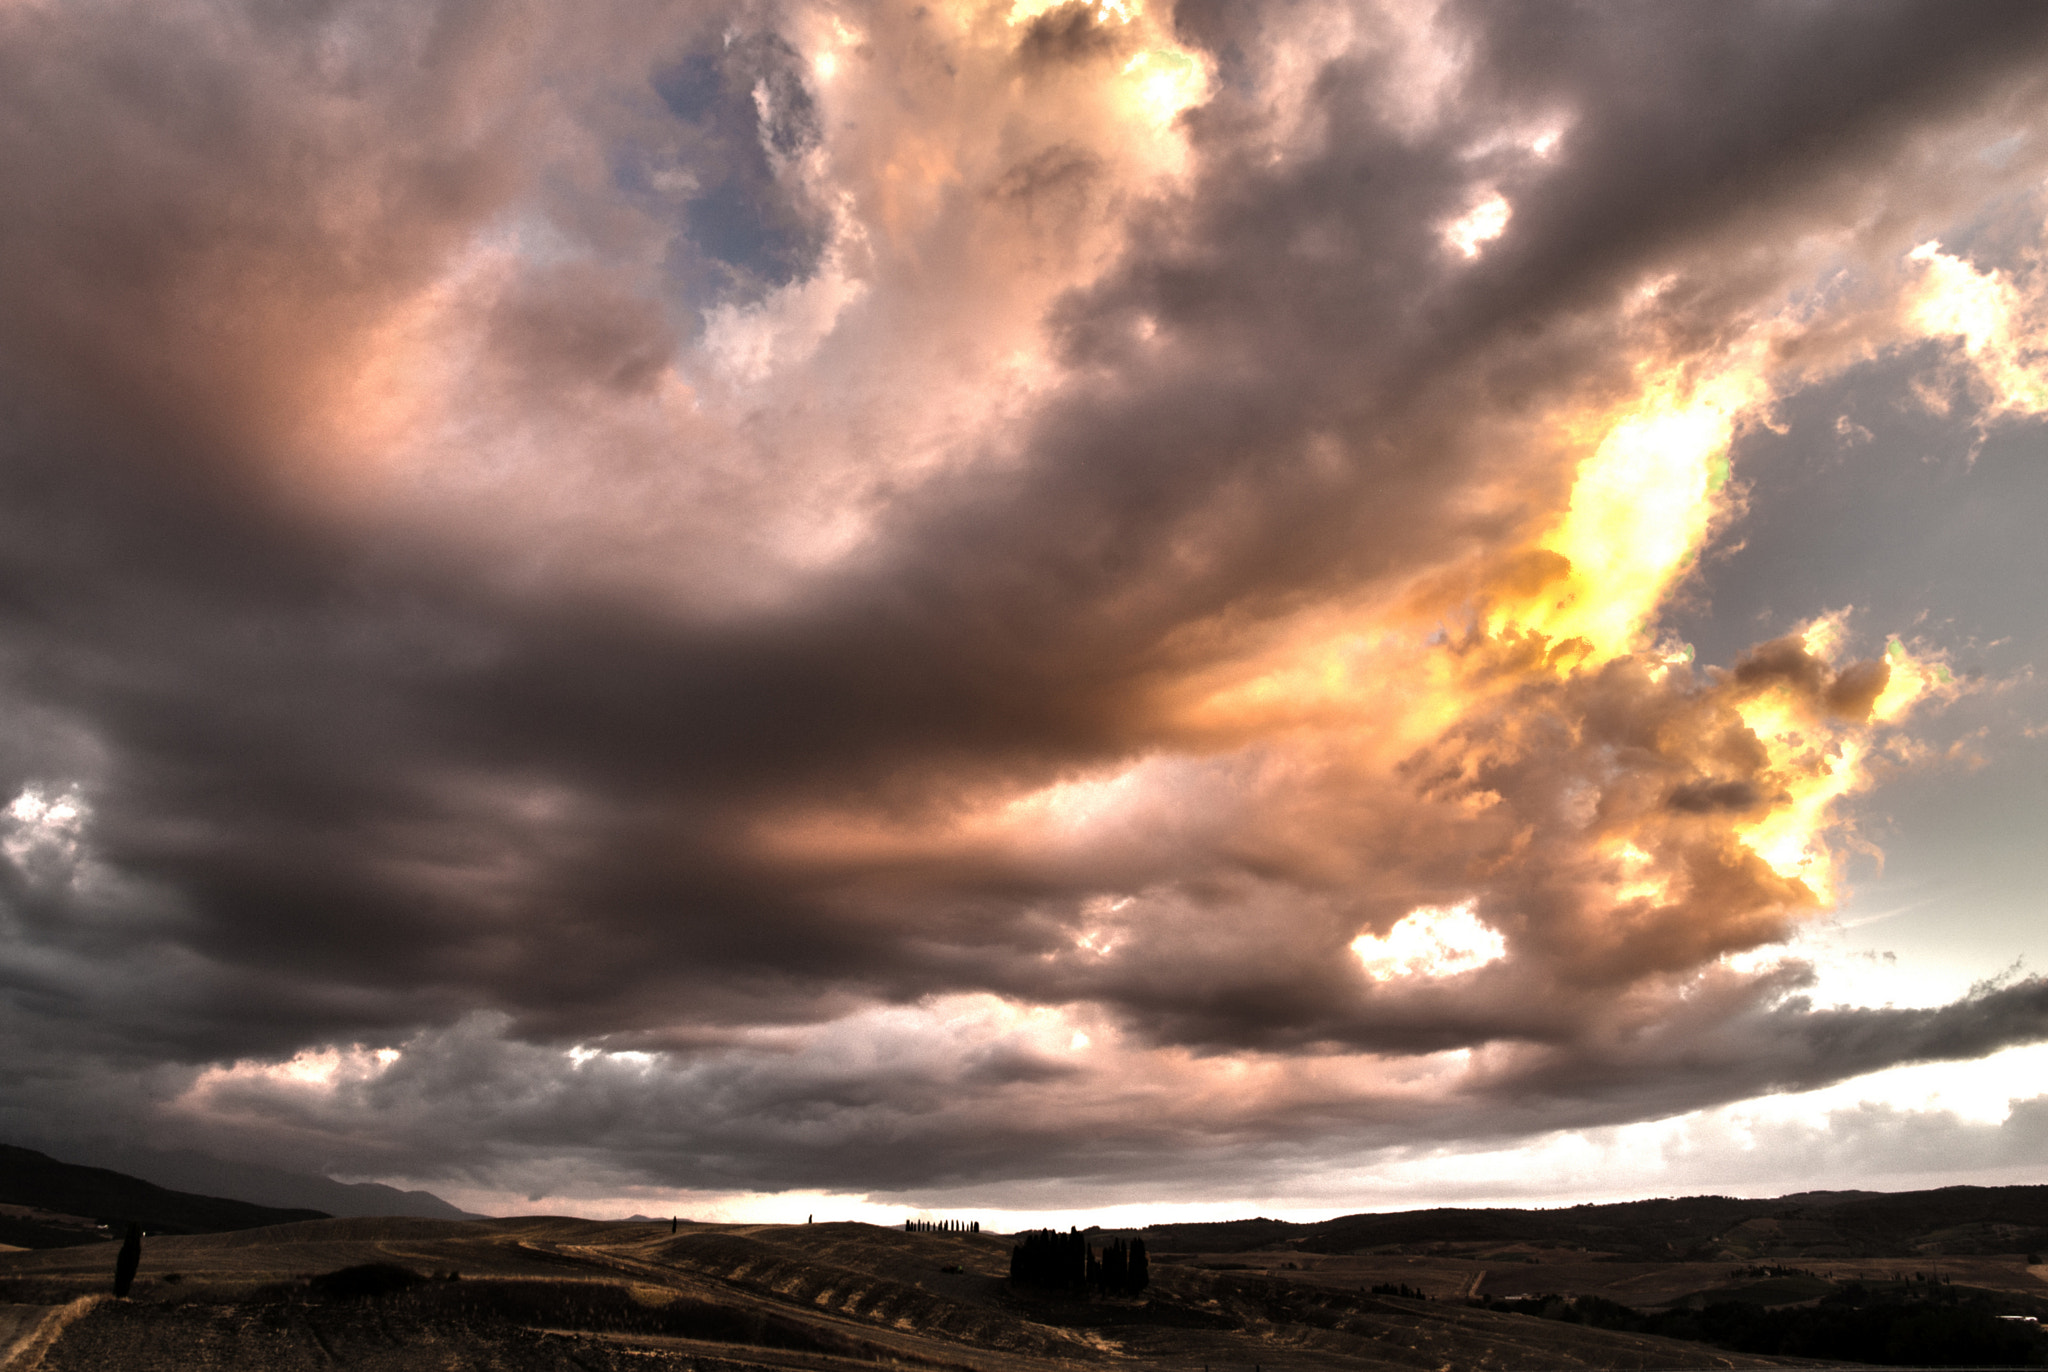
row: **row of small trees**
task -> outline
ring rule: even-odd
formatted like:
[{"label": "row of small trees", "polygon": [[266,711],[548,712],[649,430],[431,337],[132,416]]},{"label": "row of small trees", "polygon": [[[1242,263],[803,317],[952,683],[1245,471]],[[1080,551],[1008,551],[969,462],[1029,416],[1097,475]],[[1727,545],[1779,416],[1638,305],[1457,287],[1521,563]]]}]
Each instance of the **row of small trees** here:
[{"label": "row of small trees", "polygon": [[1052,1230],[1027,1231],[1012,1249],[1010,1277],[1014,1284],[1057,1290],[1092,1290],[1114,1295],[1137,1295],[1149,1285],[1149,1263],[1143,1239],[1116,1239],[1099,1252],[1090,1245],[1086,1236],[1075,1230],[1065,1234]]},{"label": "row of small trees", "polygon": [[935,1220],[907,1219],[904,1224],[905,1232],[916,1233],[935,1233],[978,1234],[980,1230],[979,1221],[953,1220]]}]

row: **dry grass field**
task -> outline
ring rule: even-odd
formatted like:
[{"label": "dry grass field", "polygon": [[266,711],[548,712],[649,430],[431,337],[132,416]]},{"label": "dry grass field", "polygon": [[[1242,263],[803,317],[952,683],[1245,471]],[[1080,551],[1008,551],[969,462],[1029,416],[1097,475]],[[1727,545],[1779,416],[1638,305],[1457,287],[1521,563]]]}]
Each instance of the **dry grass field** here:
[{"label": "dry grass field", "polygon": [[[1169,1264],[1191,1264],[1203,1270],[1253,1272],[1279,1279],[1363,1291],[1380,1284],[1405,1284],[1439,1300],[1476,1297],[1503,1299],[1546,1293],[1599,1296],[1638,1308],[1664,1307],[1689,1297],[1723,1298],[1758,1287],[1756,1279],[1739,1276],[1745,1265],[1737,1261],[1641,1262],[1582,1253],[1518,1253],[1511,1258],[1386,1254],[1325,1256],[1288,1249],[1210,1255],[1168,1254]],[[2048,1298],[2048,1266],[2029,1268],[2022,1255],[1911,1255],[1892,1258],[1825,1260],[1799,1264],[1821,1278],[1843,1283],[1854,1281],[1888,1282],[1916,1272],[1977,1288]],[[1761,1303],[1776,1304],[1767,1291],[1757,1293]]]},{"label": "dry grass field", "polygon": [[[1152,1286],[1141,1298],[1072,1298],[1015,1291],[1006,1280],[1010,1239],[995,1235],[912,1234],[861,1224],[682,1226],[535,1218],[483,1222],[338,1219],[211,1235],[153,1237],[146,1242],[141,1276],[128,1300],[106,1298],[116,1244],[0,1254],[0,1346],[15,1345],[4,1372],[185,1372],[203,1369],[542,1369],[944,1369],[960,1372],[1053,1372],[1057,1369],[1302,1372],[1312,1369],[1617,1369],[1814,1366],[1467,1306],[1469,1292],[1571,1291],[1597,1263],[1484,1264],[1462,1259],[1312,1256],[1295,1252],[1175,1255],[1154,1265]],[[1647,1299],[1725,1284],[1729,1266],[1606,1264],[1596,1289]],[[313,1278],[369,1263],[393,1264],[420,1280],[384,1294],[346,1294]],[[1440,1299],[1374,1295],[1366,1288],[1393,1280]]]}]

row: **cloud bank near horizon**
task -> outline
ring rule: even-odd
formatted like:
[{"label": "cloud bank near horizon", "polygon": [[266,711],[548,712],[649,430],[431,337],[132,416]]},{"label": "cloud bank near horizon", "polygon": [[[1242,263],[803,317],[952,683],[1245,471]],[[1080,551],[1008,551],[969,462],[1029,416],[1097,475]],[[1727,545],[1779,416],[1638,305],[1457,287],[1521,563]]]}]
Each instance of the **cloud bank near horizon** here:
[{"label": "cloud bank near horizon", "polygon": [[584,1165],[647,1186],[888,1191],[1184,1175],[1221,1187],[1363,1151],[1623,1124],[2048,1039],[2048,983],[2024,977],[1934,1008],[1824,1006],[1787,942],[1838,900],[1859,794],[1932,761],[1919,723],[1967,690],[1936,637],[1813,605],[1802,628],[1710,666],[1661,623],[1740,532],[1749,492],[1730,456],[1791,397],[1869,367],[1905,367],[1904,403],[1975,432],[2039,422],[2046,14],[2032,6],[1730,4],[1711,13],[1457,4],[603,4],[569,19],[515,0],[309,4],[15,0],[0,7],[0,168],[22,195],[0,230],[0,557],[5,559],[0,926],[0,1126],[42,1138],[123,1133],[339,1173],[476,1182]]}]

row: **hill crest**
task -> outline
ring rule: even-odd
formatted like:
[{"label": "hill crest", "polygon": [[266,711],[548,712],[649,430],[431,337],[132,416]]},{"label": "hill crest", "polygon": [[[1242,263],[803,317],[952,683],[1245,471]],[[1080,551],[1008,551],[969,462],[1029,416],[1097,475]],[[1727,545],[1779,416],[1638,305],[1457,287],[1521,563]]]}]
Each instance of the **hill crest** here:
[{"label": "hill crest", "polygon": [[1762,1200],[1709,1195],[1542,1209],[1444,1207],[1377,1214],[1357,1214],[1306,1224],[1270,1219],[1158,1225],[1132,1231],[1157,1248],[1181,1248],[1213,1253],[1285,1248],[1322,1255],[1404,1252],[1444,1254],[1525,1245],[1628,1261],[1672,1261],[1853,1258],[1908,1252],[1967,1255],[2048,1250],[2048,1186],[1953,1187],[1911,1192],[1810,1192]]}]

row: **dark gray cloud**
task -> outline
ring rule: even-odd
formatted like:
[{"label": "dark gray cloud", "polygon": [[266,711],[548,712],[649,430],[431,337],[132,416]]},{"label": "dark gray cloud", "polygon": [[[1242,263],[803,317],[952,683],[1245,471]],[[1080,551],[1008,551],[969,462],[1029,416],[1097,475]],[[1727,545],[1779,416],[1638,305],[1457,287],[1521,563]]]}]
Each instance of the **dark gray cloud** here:
[{"label": "dark gray cloud", "polygon": [[[1,226],[0,643],[9,819],[0,982],[23,1055],[0,1091],[0,1118],[52,1139],[139,1111],[182,1142],[385,1175],[507,1177],[583,1148],[625,1182],[861,1188],[1124,1173],[1133,1157],[1242,1176],[1286,1152],[1618,1122],[2046,1037],[2034,982],[1931,1011],[1814,1010],[1790,973],[1729,973],[1718,960],[1781,941],[1822,902],[1760,857],[1740,826],[1789,809],[1800,782],[1741,713],[1770,691],[1818,732],[1862,727],[1890,676],[1780,638],[1721,671],[1628,654],[1564,671],[1558,642],[1486,628],[1487,606],[1555,583],[1563,558],[1535,542],[1565,509],[1582,451],[1555,437],[1560,415],[1610,413],[1653,367],[1703,372],[1827,269],[1858,268],[1868,312],[1807,343],[1814,374],[1891,346],[1902,253],[1990,196],[2039,180],[2038,139],[1993,162],[1970,156],[2037,99],[2048,18],[2036,7],[1448,8],[1427,25],[1394,11],[1192,5],[1133,26],[1073,4],[1011,27],[999,12],[736,8],[683,21],[628,3],[575,26],[515,4],[294,8],[102,4],[0,8],[0,168],[22,207]],[[1382,709],[1433,691],[1459,703],[1425,739],[1385,719],[1288,719],[1215,706],[1326,613],[1353,624]],[[1507,955],[1460,977],[1372,982],[1350,948],[1419,908],[1468,906]],[[249,1064],[350,1044],[403,1051],[308,1095]],[[1167,122],[1130,112],[1144,67],[1212,70],[1208,99]],[[1468,260],[1446,230],[1493,192],[1513,207],[1500,235]],[[1467,1050],[1500,1057],[1410,1091],[1394,1063]],[[1260,1082],[1232,1093],[1210,1069],[1237,1054]],[[1146,1073],[1202,1108],[1159,1110]]]}]

